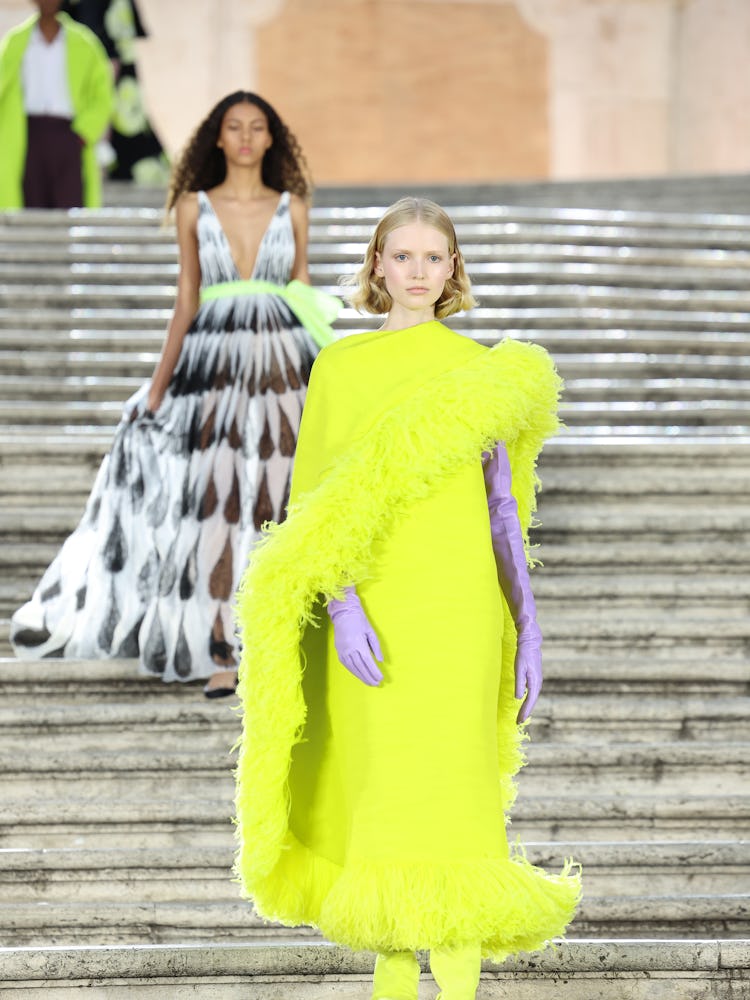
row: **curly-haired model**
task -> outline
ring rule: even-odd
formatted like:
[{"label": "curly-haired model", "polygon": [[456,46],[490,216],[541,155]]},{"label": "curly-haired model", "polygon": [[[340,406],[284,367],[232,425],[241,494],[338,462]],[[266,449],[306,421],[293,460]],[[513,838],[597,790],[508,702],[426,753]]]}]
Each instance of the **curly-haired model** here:
[{"label": "curly-haired model", "polygon": [[476,304],[471,292],[470,280],[466,274],[464,260],[452,221],[443,208],[431,200],[413,197],[405,197],[396,202],[386,211],[378,224],[367,248],[362,265],[354,275],[344,279],[341,283],[347,298],[356,309],[376,314],[386,314],[392,309],[393,299],[387,288],[385,275],[381,273],[386,240],[396,230],[411,223],[420,222],[444,235],[448,243],[448,252],[454,262],[452,272],[445,282],[442,293],[435,303],[435,318],[442,319],[459,311],[470,309]]},{"label": "curly-haired model", "polygon": [[265,185],[279,192],[288,191],[308,201],[313,188],[306,160],[297,140],[271,105],[258,95],[248,91],[236,91],[219,101],[204,120],[198,126],[184,148],[173,168],[166,206],[167,212],[171,211],[181,194],[192,191],[209,190],[222,182],[226,178],[227,167],[224,152],[217,144],[225,115],[235,104],[246,103],[254,105],[265,115],[273,142],[264,157],[262,165],[262,180]]},{"label": "curly-haired model", "polygon": [[222,100],[197,130],[175,169],[167,205],[174,210],[179,266],[175,301],[160,356],[151,378],[128,402],[86,509],[100,511],[97,518],[84,517],[27,603],[12,617],[11,640],[20,656],[139,657],[145,672],[171,682],[206,678],[205,696],[215,698],[235,692],[239,651],[233,617],[233,592],[264,522],[284,520],[297,435],[312,363],[320,347],[334,339],[330,324],[341,303],[310,285],[307,253],[309,188],[304,157],[274,110],[257,96],[241,91]]}]

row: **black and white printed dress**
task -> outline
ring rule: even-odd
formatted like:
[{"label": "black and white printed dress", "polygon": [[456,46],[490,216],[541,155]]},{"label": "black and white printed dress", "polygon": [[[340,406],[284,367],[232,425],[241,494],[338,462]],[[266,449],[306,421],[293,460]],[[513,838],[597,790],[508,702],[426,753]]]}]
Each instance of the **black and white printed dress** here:
[{"label": "black and white printed dress", "polygon": [[[144,671],[168,681],[202,679],[239,656],[231,603],[251,547],[264,521],[283,519],[303,402],[310,369],[318,347],[284,298],[268,290],[247,292],[252,282],[288,283],[296,254],[287,193],[283,194],[261,243],[251,282],[241,282],[224,232],[205,192],[199,192],[198,238],[203,301],[183,342],[181,353],[165,397],[153,419],[143,416],[149,385],[145,385],[127,402],[110,451],[102,463],[82,519],[45,573],[31,599],[12,617],[11,638],[17,656],[84,658],[139,657]],[[204,301],[207,287],[222,284],[222,296]]]}]

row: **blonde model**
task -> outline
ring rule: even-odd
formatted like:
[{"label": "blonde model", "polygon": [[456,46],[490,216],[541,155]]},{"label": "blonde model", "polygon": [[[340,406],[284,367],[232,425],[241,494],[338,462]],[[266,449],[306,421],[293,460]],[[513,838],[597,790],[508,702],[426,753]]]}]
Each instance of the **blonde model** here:
[{"label": "blonde model", "polygon": [[326,346],[315,362],[301,427],[289,514],[256,548],[238,600],[245,642],[240,678],[245,724],[238,771],[239,875],[260,912],[272,920],[317,926],[333,942],[378,952],[372,1000],[416,1000],[419,972],[414,950],[427,948],[442,1000],[471,1000],[476,994],[482,955],[497,958],[542,947],[571,921],[580,892],[579,876],[569,864],[560,875],[548,875],[508,848],[505,828],[527,719],[541,687],[541,641],[527,569],[526,540],[535,500],[535,462],[543,442],[557,427],[558,376],[542,348],[505,340],[491,350],[453,332],[439,320],[474,304],[453,226],[443,209],[428,200],[404,199],[388,210],[376,229],[350,298],[360,308],[386,314],[382,328]]}]

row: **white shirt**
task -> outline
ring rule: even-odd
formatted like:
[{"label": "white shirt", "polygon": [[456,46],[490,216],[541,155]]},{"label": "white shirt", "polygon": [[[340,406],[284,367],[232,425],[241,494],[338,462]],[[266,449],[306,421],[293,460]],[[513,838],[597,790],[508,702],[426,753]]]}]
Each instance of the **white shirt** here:
[{"label": "white shirt", "polygon": [[65,35],[64,28],[60,28],[54,40],[50,44],[46,41],[38,25],[33,28],[24,56],[22,67],[22,83],[24,99],[24,107],[27,115],[48,115],[65,118],[72,120],[74,114],[67,77]]}]

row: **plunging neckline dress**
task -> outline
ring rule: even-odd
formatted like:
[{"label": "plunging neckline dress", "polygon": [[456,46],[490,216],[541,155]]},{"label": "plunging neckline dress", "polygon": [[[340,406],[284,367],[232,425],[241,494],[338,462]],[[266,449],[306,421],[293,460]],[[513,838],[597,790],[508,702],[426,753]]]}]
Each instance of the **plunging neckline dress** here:
[{"label": "plunging neckline dress", "polygon": [[300,419],[309,373],[318,347],[281,291],[290,280],[296,252],[288,192],[283,193],[259,245],[251,281],[241,280],[225,233],[206,193],[198,192],[197,236],[201,275],[201,303],[184,340],[179,358],[162,404],[152,420],[144,416],[148,382],[126,404],[109,454],[103,459],[82,519],[43,576],[30,600],[12,616],[11,637],[17,656],[85,658],[138,657],[143,671],[169,681],[198,679],[238,660],[232,597],[263,522],[284,519]]}]

